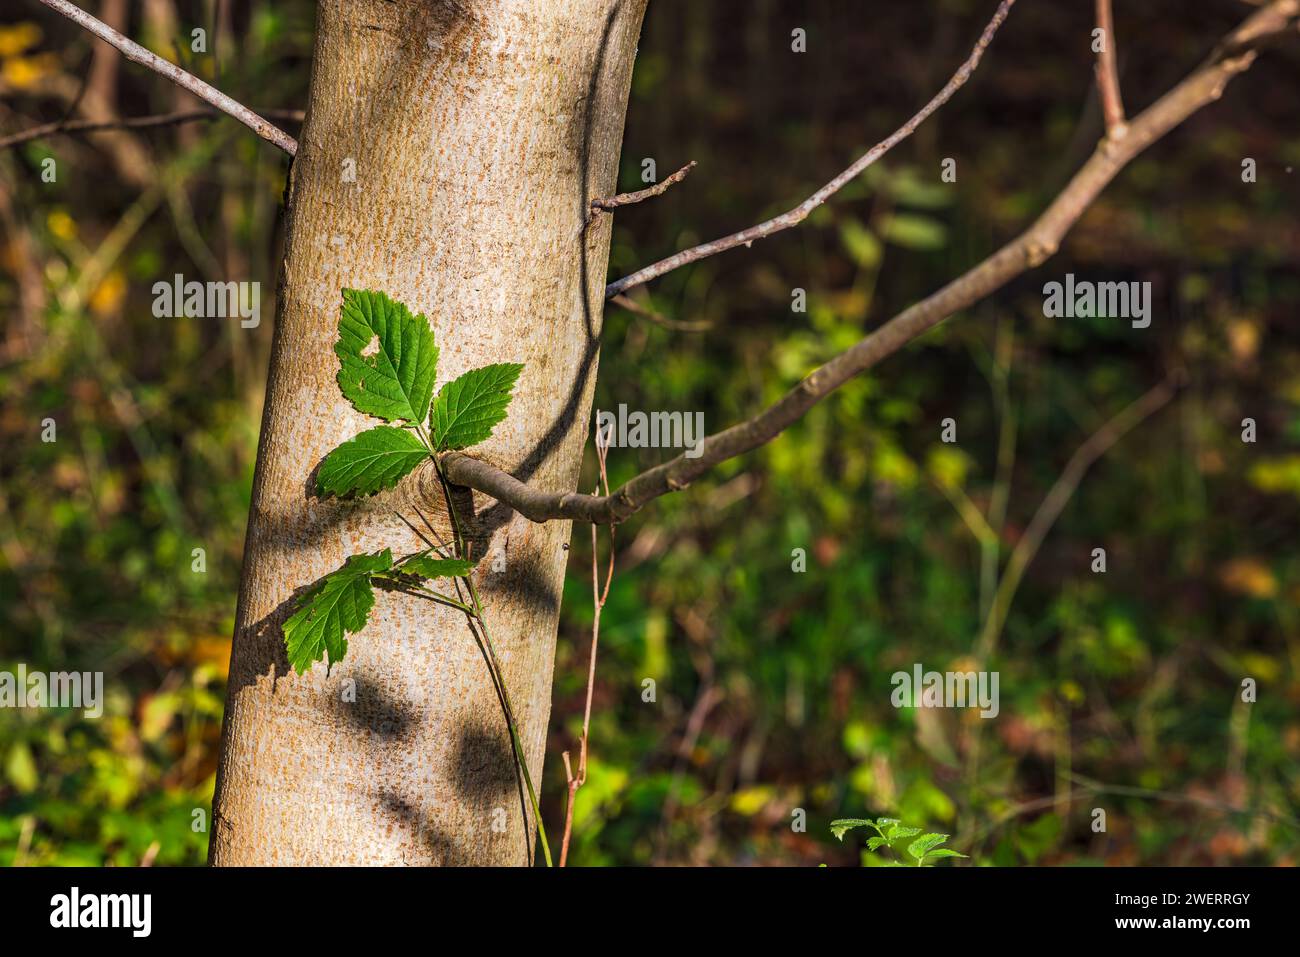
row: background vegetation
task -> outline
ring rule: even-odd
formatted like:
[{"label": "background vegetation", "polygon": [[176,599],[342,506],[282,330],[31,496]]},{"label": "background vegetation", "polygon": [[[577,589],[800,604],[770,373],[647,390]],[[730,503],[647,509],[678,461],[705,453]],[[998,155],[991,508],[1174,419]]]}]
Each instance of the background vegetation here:
[{"label": "background vegetation", "polygon": [[[857,864],[861,838],[832,839],[831,818],[886,815],[944,832],[976,864],[1293,864],[1300,849],[1300,408],[1297,46],[1273,52],[1224,97],[1133,164],[1079,224],[1057,259],[842,389],[778,441],[640,514],[617,531],[618,565],[603,621],[589,780],[578,796],[575,864]],[[47,137],[0,154],[0,668],[104,670],[109,703],[101,721],[64,711],[0,711],[0,864],[201,864],[207,848],[190,815],[210,801],[273,310],[286,159],[230,120],[120,133]],[[674,273],[652,286],[645,304],[688,330],[609,307],[596,407],[703,410],[710,432],[754,412],[820,362],[997,247],[1037,213],[1096,144],[1102,125],[1092,86],[1091,4],[1020,3],[972,83],[904,145],[795,231]],[[663,198],[617,213],[611,275],[789,208],[905,119],[945,81],[992,10],[992,2],[665,3],[654,0],[640,45],[619,187],[639,188],[642,158],[655,157],[661,177],[692,158],[701,165]],[[107,0],[99,11],[129,8],[129,34],[260,109],[303,107],[310,65],[313,3]],[[889,675],[900,668],[959,669],[971,659],[990,597],[989,557],[1004,559],[1073,450],[1104,421],[1174,369],[1189,386],[1092,468],[1029,569],[997,648],[1002,714],[894,710]],[[49,120],[166,113],[194,102],[29,1],[0,14],[0,136]],[[1130,111],[1142,108],[1190,69],[1248,9],[1233,0],[1120,2],[1117,11],[1121,72]],[[555,834],[563,815],[562,749],[574,749],[581,718],[591,617],[590,536],[577,526],[564,604],[543,808]],[[174,275],[261,281],[265,322],[252,331],[231,320],[158,320],[150,312],[152,282]],[[1153,325],[1043,318],[1041,285],[1072,271],[1081,278],[1152,282]],[[614,450],[612,483],[660,459],[662,450]],[[981,545],[953,503],[995,514],[996,546]],[[189,30],[219,24],[206,56],[188,52]],[[939,443],[943,418],[957,419],[959,444]],[[942,158],[957,159],[957,184],[939,183]],[[1090,573],[1090,551],[1107,548],[1107,574]],[[792,28],[808,30],[808,53],[790,52]],[[1259,682],[1258,703],[1240,702],[1243,677]],[[1258,443],[1240,441],[1243,417],[1258,420]],[[1242,158],[1258,160],[1258,183],[1242,183]],[[58,182],[42,183],[41,161],[58,158]],[[793,288],[808,290],[808,312],[790,311]],[[1092,808],[1108,810],[1107,833],[1091,831]],[[58,442],[40,442],[44,418],[57,420]],[[807,572],[791,571],[793,548],[807,549]],[[656,679],[657,702],[642,702],[643,679]],[[793,808],[807,810],[807,831],[791,829]],[[206,549],[206,574],[191,571],[196,547]]]}]

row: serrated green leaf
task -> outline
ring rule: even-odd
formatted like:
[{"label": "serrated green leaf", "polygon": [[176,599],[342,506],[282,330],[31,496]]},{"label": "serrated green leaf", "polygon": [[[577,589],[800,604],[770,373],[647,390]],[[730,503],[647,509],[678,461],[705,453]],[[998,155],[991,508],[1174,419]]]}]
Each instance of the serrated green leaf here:
[{"label": "serrated green leaf", "polygon": [[408,430],[386,426],[377,426],[360,434],[331,451],[317,472],[317,489],[319,494],[340,496],[352,493],[369,495],[394,486],[427,456],[428,452],[418,438]]},{"label": "serrated green leaf", "polygon": [[401,572],[429,579],[467,576],[476,565],[470,559],[456,558],[444,559],[427,553],[412,558],[402,563],[397,570]]},{"label": "serrated green leaf", "polygon": [[884,837],[874,836],[869,838],[867,844],[868,850],[873,851],[886,844],[887,842]]},{"label": "serrated green leaf", "polygon": [[387,548],[381,552],[351,556],[343,566],[320,580],[300,599],[298,610],[284,623],[283,632],[289,663],[300,675],[327,654],[330,666],[343,659],[347,650],[346,636],[360,631],[364,626],[374,602],[373,589],[369,576],[387,571],[392,565],[391,551]]},{"label": "serrated green leaf", "polygon": [[428,414],[433,394],[438,354],[433,333],[424,314],[413,315],[405,305],[394,301],[382,292],[345,289],[339,323],[339,338],[334,348],[341,365],[337,380],[342,393],[360,411],[386,420],[422,424]]},{"label": "serrated green leaf", "polygon": [[909,844],[907,850],[911,856],[919,860],[924,858],[933,848],[947,840],[950,835],[931,833],[926,834]]},{"label": "serrated green leaf", "polygon": [[927,858],[947,858],[951,857],[960,858],[967,858],[968,856],[960,853],[948,848],[938,848],[927,852]]},{"label": "serrated green leaf", "polygon": [[886,834],[887,839],[891,842],[914,836],[921,833],[921,828],[911,827],[906,827],[896,824]]},{"label": "serrated green leaf", "polygon": [[439,450],[460,449],[474,445],[488,438],[496,424],[503,420],[512,397],[512,390],[523,367],[520,363],[499,363],[473,370],[444,385],[433,404],[432,423],[435,444]]},{"label": "serrated green leaf", "polygon": [[831,822],[830,827],[832,834],[838,839],[843,840],[844,834],[850,830],[861,827],[872,826],[873,822],[869,819],[838,819]]}]

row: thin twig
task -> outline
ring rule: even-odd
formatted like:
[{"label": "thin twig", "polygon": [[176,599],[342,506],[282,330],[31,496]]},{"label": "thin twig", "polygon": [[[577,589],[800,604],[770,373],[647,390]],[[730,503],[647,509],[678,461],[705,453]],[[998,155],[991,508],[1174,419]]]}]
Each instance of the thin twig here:
[{"label": "thin twig", "polygon": [[674,185],[682,181],[698,163],[694,159],[662,181],[642,190],[618,194],[613,197],[593,199],[590,204],[591,211],[593,215],[602,211],[610,211],[625,206],[636,204],[648,199],[661,195]]},{"label": "thin twig", "polygon": [[1112,0],[1096,0],[1096,27],[1102,31],[1102,43],[1095,66],[1096,78],[1104,116],[1107,135],[1112,141],[1126,135],[1127,129],[1118,76],[1115,34],[1113,23]]},{"label": "thin twig", "polygon": [[[553,863],[537,794],[530,772],[520,736],[515,712],[480,600],[471,573],[460,577],[470,595],[470,607],[464,610],[471,631],[479,645],[489,669],[490,675],[502,706],[516,760],[516,769],[524,783],[546,864],[549,868]],[[438,461],[434,457],[434,464],[454,533],[456,556],[463,558],[470,557],[449,484]],[[416,430],[432,458],[434,446],[422,427],[417,426]],[[527,806],[525,806],[525,831],[527,831]],[[530,863],[532,859],[531,845],[527,850]]]},{"label": "thin twig", "polygon": [[948,82],[923,108],[887,138],[874,146],[847,168],[797,206],[785,213],[757,225],[677,253],[606,286],[606,299],[610,298],[681,267],[742,245],[748,246],[755,241],[796,225],[900,142],[908,137],[932,114],[949,100],[969,79],[1008,13],[1015,0],[1003,0],[966,60]]},{"label": "thin twig", "polygon": [[1112,180],[1134,158],[1198,110],[1219,99],[1228,83],[1251,66],[1263,44],[1300,25],[1300,0],[1273,0],[1227,37],[1206,62],[1130,123],[1127,135],[1120,141],[1104,141],[1047,209],[1024,233],[930,296],[898,314],[849,349],[825,363],[762,413],[707,438],[688,457],[684,454],[636,476],[610,495],[595,496],[572,492],[549,492],[534,488],[487,463],[458,452],[446,454],[442,460],[446,476],[453,482],[487,493],[537,523],[560,518],[608,524],[623,521],[658,496],[683,489],[718,464],[759,447],[775,438],[841,385],[896,352],[950,316],[989,296],[1013,279],[1051,259],[1066,234]]},{"label": "thin twig", "polygon": [[276,126],[206,82],[158,56],[67,0],[40,0],[43,4],[68,18],[97,37],[118,49],[128,59],[151,69],[246,125],[257,134],[292,156],[296,154],[297,141]]},{"label": "thin twig", "polygon": [[[48,136],[54,135],[119,130],[153,128],[214,119],[225,114],[214,109],[200,109],[104,121],[71,120],[65,119],[40,125],[0,138],[0,149],[5,149]],[[301,122],[305,116],[304,110],[277,109],[261,111],[260,115],[284,121]]]},{"label": "thin twig", "polygon": [[147,848],[142,858],[139,866],[142,868],[152,867],[161,848],[160,841],[154,840]]},{"label": "thin twig", "polygon": [[[615,563],[614,527],[610,528],[610,546],[608,568],[603,589],[599,581],[598,538],[598,525],[591,524],[592,552],[593,620],[585,704],[580,742],[578,770],[574,773],[571,766],[569,752],[565,751],[562,755],[566,773],[567,793],[565,820],[559,863],[560,868],[566,866],[572,830],[574,809],[577,792],[586,782],[590,721],[593,699],[601,613],[609,595]],[[605,495],[609,493],[607,458],[609,437],[604,430],[598,428],[594,435],[600,474],[595,493],[600,495],[602,484]]]},{"label": "thin twig", "polygon": [[661,314],[644,306],[625,294],[621,294],[609,300],[610,303],[643,317],[656,324],[667,328],[685,332],[701,332],[711,328],[712,322],[705,320],[694,321],[674,319]]}]

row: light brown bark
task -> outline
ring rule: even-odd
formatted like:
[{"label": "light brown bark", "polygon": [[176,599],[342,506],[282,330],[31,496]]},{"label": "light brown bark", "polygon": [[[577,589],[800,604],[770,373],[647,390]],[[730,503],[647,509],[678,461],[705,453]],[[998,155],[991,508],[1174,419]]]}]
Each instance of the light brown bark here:
[{"label": "light brown bark", "polygon": [[[428,316],[440,345],[439,383],[490,361],[526,363],[508,417],[480,454],[545,490],[574,489],[588,426],[608,252],[609,216],[581,231],[592,198],[613,194],[632,63],[645,0],[403,0],[321,0],[309,108],[291,175],[286,252],[238,610],[210,856],[214,864],[516,864],[525,862],[533,838],[525,827],[506,726],[484,661],[461,614],[411,597],[379,592],[367,628],[351,639],[347,658],[327,675],[323,662],[301,677],[287,670],[280,630],[295,593],[356,554],[393,546],[395,554],[423,547],[394,509],[416,521],[415,508],[449,532],[427,468],[391,492],[363,502],[320,501],[308,494],[314,469],[331,448],[372,424],[338,394],[334,351],[341,288],[379,289]],[[540,782],[569,522],[536,525],[478,496],[461,504],[482,563],[476,576],[535,781]],[[355,681],[355,704],[344,700]]]}]

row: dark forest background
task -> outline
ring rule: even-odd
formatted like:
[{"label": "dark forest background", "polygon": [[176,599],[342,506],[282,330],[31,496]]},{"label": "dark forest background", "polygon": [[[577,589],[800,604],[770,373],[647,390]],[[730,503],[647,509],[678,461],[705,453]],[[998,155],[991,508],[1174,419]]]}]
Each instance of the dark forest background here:
[{"label": "dark forest background", "polygon": [[[1133,163],[1085,216],[1055,259],[847,385],[776,442],[640,513],[617,531],[618,564],[603,623],[588,783],[579,794],[575,864],[850,864],[883,860],[829,834],[830,819],[885,815],[944,833],[976,864],[1293,864],[1300,849],[1300,223],[1300,41],[1269,53],[1223,97]],[[50,136],[0,151],[0,668],[104,670],[109,701],[98,722],[69,711],[0,710],[0,864],[201,864],[208,843],[191,816],[210,802],[274,304],[287,158],[228,119],[125,132]],[[814,367],[1010,239],[1042,210],[1102,136],[1090,45],[1092,4],[1021,0],[970,84],[916,134],[794,231],[670,274],[639,299],[658,319],[608,307],[596,407],[702,411],[709,432],[757,412]],[[643,158],[654,157],[661,178],[693,158],[700,166],[666,195],[616,214],[610,277],[790,208],[910,116],[948,79],[993,11],[993,0],[650,2],[635,72],[619,188],[640,189]],[[89,2],[99,16],[125,9],[128,34],[258,109],[302,109],[310,70],[313,6],[308,0]],[[32,1],[21,0],[0,13],[0,138],[45,121],[139,116],[195,107],[195,101]],[[1083,479],[1029,568],[996,647],[1002,713],[897,710],[889,703],[894,670],[960,670],[972,661],[993,579],[1073,451],[1109,417],[1171,373],[1187,388],[1108,452]],[[1251,7],[1235,0],[1117,0],[1118,53],[1127,108],[1136,113],[1192,69]],[[563,815],[562,750],[574,748],[581,721],[591,614],[590,534],[575,525],[560,637],[542,809],[555,835]],[[155,319],[151,284],[173,275],[262,282],[264,321]],[[1044,318],[1041,286],[1065,277],[1152,282],[1153,324]],[[615,484],[667,454],[655,449],[611,452]],[[982,540],[971,514],[1006,512]],[[192,28],[209,30],[207,54],[189,51]],[[956,184],[939,181],[944,158],[957,160]],[[946,417],[957,420],[958,443],[939,441]],[[1106,574],[1089,570],[1095,547],[1107,549]],[[792,29],[807,30],[807,53],[791,52]],[[791,312],[792,289],[807,290],[807,313]],[[58,182],[41,182],[45,158],[57,158]],[[1241,441],[1244,417],[1257,420],[1258,442]],[[1257,681],[1258,702],[1241,701],[1242,679]],[[56,419],[58,442],[40,441],[45,418]],[[1257,161],[1258,182],[1242,182],[1243,159]],[[1092,831],[1093,808],[1107,810],[1107,831]],[[807,571],[792,572],[793,549],[806,549]],[[207,572],[192,572],[192,549],[202,547]],[[656,680],[657,701],[642,702],[644,679]]]}]

